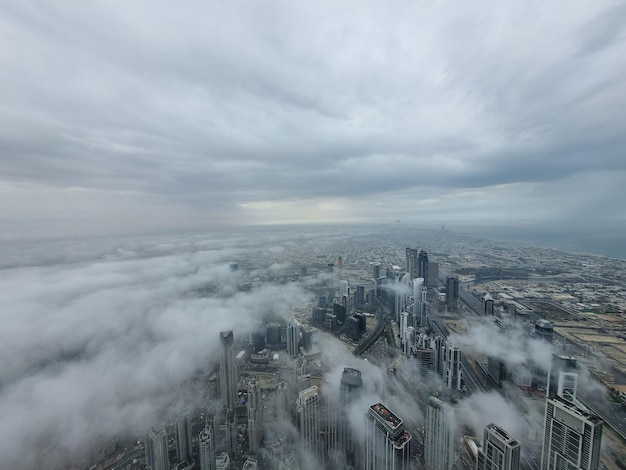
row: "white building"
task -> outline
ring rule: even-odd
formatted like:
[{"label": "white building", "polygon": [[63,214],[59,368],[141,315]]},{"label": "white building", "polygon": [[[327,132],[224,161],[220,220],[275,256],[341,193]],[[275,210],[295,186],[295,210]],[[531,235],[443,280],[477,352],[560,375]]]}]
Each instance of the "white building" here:
[{"label": "white building", "polygon": [[494,424],[490,424],[485,427],[483,445],[478,451],[478,455],[477,470],[519,470],[520,464],[521,451],[519,442],[512,438],[501,428]]},{"label": "white building", "polygon": [[367,416],[364,466],[365,470],[404,470],[409,468],[409,451],[411,436],[405,429],[402,420],[381,403],[376,403],[369,408]]},{"label": "white building", "polygon": [[429,397],[426,413],[426,424],[424,440],[424,454],[426,470],[452,470],[454,459],[454,443],[455,421],[454,411],[452,407],[438,399],[434,397]]}]

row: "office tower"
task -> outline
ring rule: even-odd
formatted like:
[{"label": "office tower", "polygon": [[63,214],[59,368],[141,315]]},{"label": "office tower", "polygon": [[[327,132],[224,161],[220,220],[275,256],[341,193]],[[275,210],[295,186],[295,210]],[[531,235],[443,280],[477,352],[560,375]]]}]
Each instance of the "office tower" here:
[{"label": "office tower", "polygon": [[301,437],[305,447],[309,452],[319,458],[321,450],[319,444],[320,433],[319,416],[319,395],[317,386],[312,386],[300,392],[297,401],[297,412]]},{"label": "office tower", "polygon": [[484,295],[483,300],[483,314],[486,316],[493,316],[494,314],[494,301],[492,297],[489,293],[488,293]]},{"label": "office tower", "polygon": [[446,280],[446,305],[448,311],[456,311],[458,305],[459,285],[459,281],[457,276],[449,276]]},{"label": "office tower", "polygon": [[455,420],[453,408],[435,397],[429,397],[426,413],[426,423],[424,441],[424,453],[425,465],[427,470],[452,470],[454,459],[454,442]]},{"label": "office tower", "polygon": [[427,285],[433,287],[439,286],[439,263],[433,262],[428,262],[428,272]]},{"label": "office tower", "polygon": [[428,327],[427,306],[427,290],[422,287],[421,291],[420,289],[419,307],[418,326],[423,327]]},{"label": "office tower", "polygon": [[343,267],[343,261],[342,256],[338,256],[337,263],[337,267],[340,271]]},{"label": "office tower", "polygon": [[552,396],[546,400],[544,435],[541,463],[541,470],[567,470],[571,469],[592,470],[598,469],[599,465],[603,423],[599,417],[577,406],[568,400],[559,396]]},{"label": "office tower", "polygon": [[373,266],[373,277],[375,280],[380,278],[380,274],[381,266],[377,264]]},{"label": "office tower", "polygon": [[503,382],[506,380],[507,376],[506,364],[500,357],[496,357],[490,356],[488,359],[488,366],[487,371],[489,376],[495,384],[499,387],[501,387]]},{"label": "office tower", "polygon": [[151,470],[169,470],[170,466],[168,451],[168,440],[165,428],[162,426],[156,426],[151,428],[145,440],[145,444],[146,466]]},{"label": "office tower", "polygon": [[413,353],[415,358],[419,365],[419,376],[422,378],[427,378],[429,372],[433,370],[435,362],[435,351],[432,349],[421,347],[419,347],[414,349]]},{"label": "office tower", "polygon": [[216,470],[230,470],[231,467],[229,454],[227,452],[223,452],[217,456],[215,460]]},{"label": "office tower", "polygon": [[199,448],[200,470],[216,470],[215,465],[215,461],[216,455],[215,448],[214,425],[212,420],[207,422],[207,426],[200,432],[198,442]]},{"label": "office tower", "polygon": [[418,251],[415,249],[407,247],[406,250],[406,270],[412,280],[417,275]]},{"label": "office tower", "polygon": [[300,332],[300,323],[294,319],[290,319],[287,325],[287,352],[291,357],[295,357],[299,354]]},{"label": "office tower", "polygon": [[401,312],[400,317],[400,331],[399,331],[402,344],[403,344],[403,346],[406,341],[407,329],[409,325],[408,324],[408,319],[409,313],[407,312]]},{"label": "office tower", "polygon": [[191,421],[188,410],[177,417],[176,422],[176,434],[177,452],[178,460],[181,462],[185,461],[190,462],[192,458],[192,452]]},{"label": "office tower", "polygon": [[[415,319],[419,318],[420,314],[420,293],[424,286],[424,278],[417,278],[413,280],[413,307],[412,312]],[[415,321],[412,326],[418,326]]]},{"label": "office tower", "polygon": [[225,428],[226,436],[226,446],[227,452],[233,455],[237,454],[237,432],[236,415],[234,409],[231,408],[226,410]]},{"label": "office tower", "polygon": [[259,390],[255,377],[248,383],[247,398],[248,424],[248,437],[249,449],[251,453],[256,453],[258,449],[260,438],[260,421]]},{"label": "office tower", "polygon": [[365,303],[365,287],[360,285],[356,287],[356,297],[355,301],[357,306],[363,306]]},{"label": "office tower", "polygon": [[226,409],[235,407],[237,403],[237,373],[235,359],[235,347],[233,334],[232,330],[220,332],[220,337],[222,345],[222,351],[220,369],[220,382],[222,406]]},{"label": "office tower", "polygon": [[444,374],[443,376],[449,389],[458,390],[458,391],[462,390],[461,352],[461,350],[456,346],[447,341],[444,346]]},{"label": "office tower", "polygon": [[478,457],[477,470],[519,470],[520,466],[520,444],[509,436],[503,429],[493,424],[488,424],[485,429],[482,449],[478,450]]},{"label": "office tower", "polygon": [[359,398],[363,388],[363,383],[361,375],[361,371],[353,368],[344,368],[340,384],[340,393],[341,413],[339,413],[340,418],[338,424],[338,433],[339,447],[347,465],[353,467],[357,467],[359,461],[357,443],[347,413],[347,406]]},{"label": "office tower", "polygon": [[417,276],[424,279],[424,285],[427,285],[428,275],[428,256],[426,251],[422,249],[419,253],[418,257],[417,266]]},{"label": "office tower", "polygon": [[381,403],[371,405],[367,413],[364,467],[367,470],[401,470],[408,469],[409,463],[409,444],[412,436],[406,431],[402,420]]},{"label": "office tower", "polygon": [[540,319],[535,322],[535,326],[534,330],[536,337],[543,339],[551,344],[553,341],[553,326],[551,322],[544,319]]}]

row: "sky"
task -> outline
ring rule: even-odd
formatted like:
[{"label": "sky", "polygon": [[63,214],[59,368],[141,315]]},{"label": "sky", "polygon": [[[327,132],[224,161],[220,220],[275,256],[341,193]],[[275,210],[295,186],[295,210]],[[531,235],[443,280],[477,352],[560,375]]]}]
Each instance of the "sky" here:
[{"label": "sky", "polygon": [[173,2],[155,1],[66,3],[50,1],[0,2],[0,237],[134,232],[228,224],[419,221],[509,222],[526,220],[562,224],[583,220],[600,228],[609,223],[625,223],[626,141],[624,114],[626,103],[626,6],[622,1],[601,0],[469,2],[398,1],[294,2]]}]

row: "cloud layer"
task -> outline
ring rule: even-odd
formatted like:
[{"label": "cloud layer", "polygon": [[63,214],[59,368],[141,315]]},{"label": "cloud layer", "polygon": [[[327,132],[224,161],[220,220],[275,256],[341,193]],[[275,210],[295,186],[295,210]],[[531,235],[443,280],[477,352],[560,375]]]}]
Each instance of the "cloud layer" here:
[{"label": "cloud layer", "polygon": [[[165,2],[96,3],[72,8],[50,1],[4,6],[0,26],[4,47],[0,57],[0,215],[6,236],[28,233],[43,226],[58,232],[116,231],[199,225],[218,222],[254,222],[465,218],[495,219],[505,217],[569,220],[582,207],[600,220],[606,212],[624,220],[624,208],[610,203],[622,197],[625,169],[622,116],[625,102],[626,7],[612,1],[538,2],[458,2],[454,6],[404,0],[384,7],[374,2],[295,4],[290,2],[169,5]],[[592,196],[573,190],[582,184],[595,188]]]}]

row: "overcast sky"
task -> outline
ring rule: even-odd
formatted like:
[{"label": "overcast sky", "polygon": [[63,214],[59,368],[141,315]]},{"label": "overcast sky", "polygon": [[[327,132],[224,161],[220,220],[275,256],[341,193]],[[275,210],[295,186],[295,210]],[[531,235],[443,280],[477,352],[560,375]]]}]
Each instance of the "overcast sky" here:
[{"label": "overcast sky", "polygon": [[225,223],[248,223],[419,220],[568,220],[591,217],[597,221],[626,219],[623,200],[626,195],[626,3],[601,0],[470,2],[395,1],[297,2],[163,2],[0,2],[0,236],[53,232],[127,231]]}]

